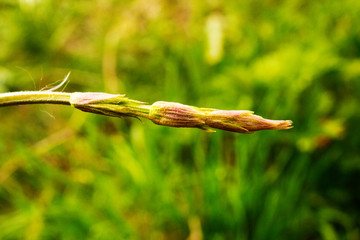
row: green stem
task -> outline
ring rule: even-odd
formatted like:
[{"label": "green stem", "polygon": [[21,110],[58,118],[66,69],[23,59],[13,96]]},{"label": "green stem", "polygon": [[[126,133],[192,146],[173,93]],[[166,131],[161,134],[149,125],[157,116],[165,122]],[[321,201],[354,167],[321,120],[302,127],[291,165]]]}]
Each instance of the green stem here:
[{"label": "green stem", "polygon": [[19,91],[21,92],[0,93],[0,107],[7,106],[19,105],[30,104],[52,104],[71,105],[70,102],[70,93],[55,92],[45,91]]}]

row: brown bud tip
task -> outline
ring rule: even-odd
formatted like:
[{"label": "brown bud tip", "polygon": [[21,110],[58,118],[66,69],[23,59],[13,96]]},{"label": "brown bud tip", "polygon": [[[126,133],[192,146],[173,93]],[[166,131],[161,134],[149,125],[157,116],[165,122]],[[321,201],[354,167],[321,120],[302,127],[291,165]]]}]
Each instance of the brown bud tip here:
[{"label": "brown bud tip", "polygon": [[254,115],[252,111],[229,111],[218,110],[207,113],[205,118],[206,126],[213,128],[229,131],[243,133],[252,133],[253,131],[264,130],[274,130],[287,129],[291,128],[292,121],[288,120],[273,120],[265,119],[258,115]]},{"label": "brown bud tip", "polygon": [[205,122],[202,118],[206,115],[200,111],[196,108],[191,106],[185,105],[179,103],[158,101],[151,105],[150,112],[150,119],[156,124],[165,126],[178,127],[197,127],[201,128],[204,126]]}]

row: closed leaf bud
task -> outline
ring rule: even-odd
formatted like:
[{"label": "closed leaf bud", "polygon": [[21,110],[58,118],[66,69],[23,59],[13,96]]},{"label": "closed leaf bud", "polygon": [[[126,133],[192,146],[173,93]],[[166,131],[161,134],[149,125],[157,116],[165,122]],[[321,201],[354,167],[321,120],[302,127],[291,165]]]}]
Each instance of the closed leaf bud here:
[{"label": "closed leaf bud", "polygon": [[292,128],[290,120],[273,120],[265,119],[258,115],[254,115],[252,111],[242,110],[222,110],[196,107],[173,102],[158,101],[151,105],[145,105],[141,102],[129,99],[123,95],[118,95],[102,93],[72,93],[70,99],[70,105],[83,111],[117,117],[141,117],[149,119],[156,124],[165,126],[176,127],[198,128],[210,132],[215,132],[211,128],[240,133],[251,133],[260,130],[275,130]]},{"label": "closed leaf bud", "polygon": [[204,118],[205,114],[195,107],[190,106],[172,102],[167,102],[159,101],[151,105],[150,112],[150,119],[156,124],[165,126],[178,127],[194,127],[203,128],[205,124]]}]

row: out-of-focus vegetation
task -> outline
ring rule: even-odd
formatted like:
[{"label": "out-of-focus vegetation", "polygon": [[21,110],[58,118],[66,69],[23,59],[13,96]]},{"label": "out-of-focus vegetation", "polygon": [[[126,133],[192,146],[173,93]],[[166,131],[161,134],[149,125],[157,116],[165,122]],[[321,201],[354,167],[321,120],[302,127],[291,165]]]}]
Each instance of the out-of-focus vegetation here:
[{"label": "out-of-focus vegetation", "polygon": [[127,94],[131,98],[151,102],[164,100],[204,107],[253,110],[266,118],[293,120],[295,128],[287,131],[268,131],[245,135],[219,131],[211,134],[195,129],[166,128],[133,119],[120,119],[87,114],[61,105],[7,107],[0,110],[0,239],[246,239],[360,239],[360,62],[360,0],[223,1],[219,0],[195,1],[147,0],[121,1],[102,0],[90,1],[22,0],[0,0],[0,91],[38,90],[64,78],[68,71],[72,72],[66,91],[98,91]]}]

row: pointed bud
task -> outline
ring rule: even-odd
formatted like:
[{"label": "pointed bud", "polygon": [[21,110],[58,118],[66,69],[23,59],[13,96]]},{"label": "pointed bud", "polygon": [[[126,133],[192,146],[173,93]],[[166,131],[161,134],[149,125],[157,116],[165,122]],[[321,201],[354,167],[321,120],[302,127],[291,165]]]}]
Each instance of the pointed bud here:
[{"label": "pointed bud", "polygon": [[288,129],[292,128],[292,121],[288,120],[273,120],[265,119],[258,115],[254,115],[252,111],[233,111],[217,110],[213,110],[215,111],[207,112],[205,120],[207,128],[208,127],[229,131],[243,133],[252,133],[253,131],[264,130],[273,130]]},{"label": "pointed bud", "polygon": [[260,130],[276,130],[292,128],[290,120],[273,120],[265,119],[258,115],[254,115],[252,111],[238,111],[228,110],[230,111],[195,107],[178,103],[158,101],[150,106],[138,101],[132,100],[127,98],[123,95],[117,95],[102,93],[72,93],[70,97],[70,105],[83,111],[117,117],[141,117],[149,119],[156,124],[165,126],[176,127],[181,127],[198,128],[210,132],[215,132],[208,128],[212,128],[241,133],[251,133]]}]

